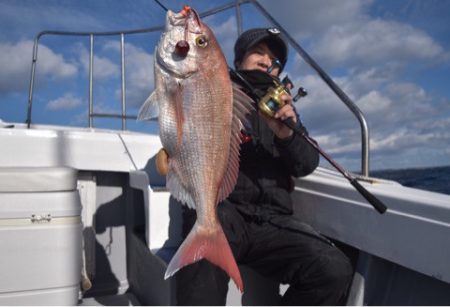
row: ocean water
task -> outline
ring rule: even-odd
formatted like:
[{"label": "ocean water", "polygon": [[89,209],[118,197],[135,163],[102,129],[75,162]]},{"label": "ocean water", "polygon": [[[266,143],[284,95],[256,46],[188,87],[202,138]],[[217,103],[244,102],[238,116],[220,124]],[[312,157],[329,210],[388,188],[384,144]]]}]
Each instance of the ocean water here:
[{"label": "ocean water", "polygon": [[392,180],[396,181],[407,187],[413,187],[435,192],[438,192],[450,195],[450,166],[441,166],[443,167],[423,168],[392,170],[372,171],[369,176]]}]

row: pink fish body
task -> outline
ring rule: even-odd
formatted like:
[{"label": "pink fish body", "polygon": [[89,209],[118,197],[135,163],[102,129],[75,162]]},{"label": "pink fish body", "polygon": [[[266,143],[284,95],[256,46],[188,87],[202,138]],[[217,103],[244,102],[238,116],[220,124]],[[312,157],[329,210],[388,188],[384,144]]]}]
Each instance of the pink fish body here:
[{"label": "pink fish body", "polygon": [[240,132],[245,115],[252,107],[248,98],[233,87],[229,76],[227,63],[213,32],[200,20],[196,12],[187,6],[179,13],[167,12],[166,26],[155,53],[155,90],[141,108],[139,118],[143,119],[155,116],[158,108],[161,141],[169,156],[167,179],[167,186],[173,197],[197,211],[197,222],[170,262],[166,272],[166,279],[183,267],[202,259],[206,259],[225,270],[242,292],[243,285],[239,270],[217,216],[217,205],[229,195],[236,183],[239,165]]}]

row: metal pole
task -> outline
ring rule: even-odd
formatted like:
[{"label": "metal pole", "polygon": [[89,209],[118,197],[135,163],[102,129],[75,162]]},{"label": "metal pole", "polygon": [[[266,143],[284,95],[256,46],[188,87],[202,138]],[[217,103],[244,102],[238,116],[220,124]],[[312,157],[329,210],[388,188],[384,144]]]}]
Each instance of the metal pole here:
[{"label": "metal pole", "polygon": [[369,135],[368,126],[363,114],[359,108],[354,103],[334,82],[327,74],[309,55],[289,34],[260,4],[254,0],[252,3],[256,6],[265,17],[283,33],[290,43],[302,57],[319,75],[323,80],[352,112],[358,120],[360,124],[361,130],[362,149],[361,168],[362,175],[368,177],[369,173]]},{"label": "metal pole", "polygon": [[33,93],[34,85],[35,72],[37,59],[38,51],[38,47],[40,34],[38,34],[35,39],[34,41],[33,54],[32,60],[31,73],[29,89],[28,105],[27,112],[27,117],[26,121],[27,125],[27,128],[30,128],[31,124],[32,104]]},{"label": "metal pole", "polygon": [[125,93],[126,95],[125,82],[125,48],[124,37],[124,33],[121,33],[121,89],[122,117],[122,130],[126,130],[126,116],[125,118],[126,112],[126,98]]},{"label": "metal pole", "polygon": [[93,110],[93,60],[94,54],[93,52],[94,38],[93,34],[90,34],[90,47],[89,68],[89,113],[88,118],[89,124],[89,128],[93,128],[93,116],[92,118]]},{"label": "metal pole", "polygon": [[240,36],[241,35],[243,31],[242,26],[242,20],[240,6],[240,0],[236,0],[236,16],[237,26],[238,36]]}]

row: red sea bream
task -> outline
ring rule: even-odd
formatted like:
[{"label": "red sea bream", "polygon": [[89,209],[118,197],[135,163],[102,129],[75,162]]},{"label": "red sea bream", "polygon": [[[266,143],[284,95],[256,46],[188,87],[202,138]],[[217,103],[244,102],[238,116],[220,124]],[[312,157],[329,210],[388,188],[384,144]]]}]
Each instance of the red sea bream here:
[{"label": "red sea bream", "polygon": [[179,13],[167,12],[166,26],[154,55],[155,89],[141,108],[139,118],[143,119],[159,115],[160,135],[161,141],[169,157],[168,163],[167,186],[173,197],[197,211],[197,222],[170,262],[166,272],[166,279],[183,267],[205,258],[225,270],[242,292],[243,285],[239,270],[219,221],[217,213],[217,205],[227,197],[234,187],[237,179],[239,163],[240,132],[245,115],[252,107],[248,98],[232,86],[225,57],[213,33],[201,20],[193,9],[186,7]]}]

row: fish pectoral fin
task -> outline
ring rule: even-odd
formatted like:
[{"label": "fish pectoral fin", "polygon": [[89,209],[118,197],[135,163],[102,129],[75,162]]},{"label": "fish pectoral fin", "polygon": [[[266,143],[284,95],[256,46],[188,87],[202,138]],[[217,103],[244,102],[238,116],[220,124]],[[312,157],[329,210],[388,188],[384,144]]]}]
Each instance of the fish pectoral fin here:
[{"label": "fish pectoral fin", "polygon": [[156,118],[159,116],[159,110],[156,91],[153,91],[143,104],[140,109],[137,118],[137,120],[141,121]]},{"label": "fish pectoral fin", "polygon": [[190,264],[200,261],[201,259],[205,259],[218,266],[228,274],[234,282],[239,290],[243,293],[243,284],[238,267],[230,247],[223,231],[219,223],[215,231],[202,231],[198,224],[197,221],[188,236],[179,248],[167,267],[165,278],[166,279],[174,275],[180,269]]},{"label": "fish pectoral fin", "polygon": [[235,119],[237,118],[243,126],[250,126],[248,114],[255,109],[255,103],[252,98],[251,98],[239,88],[237,84],[233,83],[232,82],[233,98],[233,114]]},{"label": "fish pectoral fin", "polygon": [[254,108],[254,101],[233,83],[233,110],[232,129],[230,139],[229,156],[227,165],[228,165],[226,172],[221,182],[217,200],[219,202],[227,198],[234,188],[236,183],[239,171],[239,162],[241,138],[241,129],[244,127],[250,127],[250,123],[248,115]]}]

